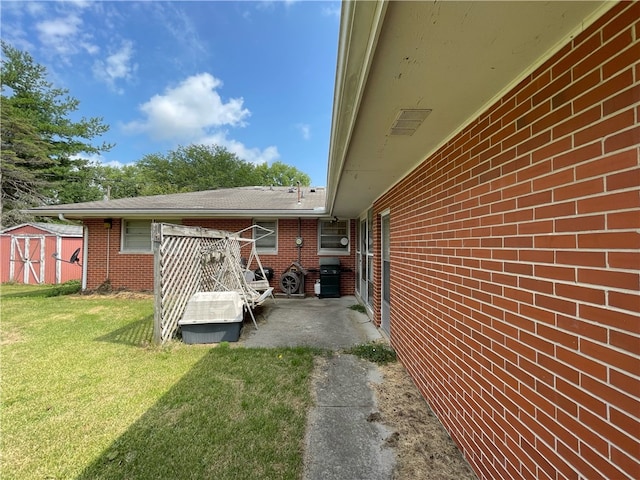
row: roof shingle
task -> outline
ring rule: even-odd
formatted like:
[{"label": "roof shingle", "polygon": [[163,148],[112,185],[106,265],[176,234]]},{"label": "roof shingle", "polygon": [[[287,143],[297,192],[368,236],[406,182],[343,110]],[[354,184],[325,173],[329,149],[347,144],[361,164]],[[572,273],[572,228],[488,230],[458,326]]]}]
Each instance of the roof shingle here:
[{"label": "roof shingle", "polygon": [[325,213],[325,202],[326,192],[324,187],[301,187],[299,193],[297,187],[240,187],[234,188],[183,193],[118,199],[69,204],[45,206],[28,210],[33,214],[47,216],[60,213],[71,217],[137,214],[135,215],[150,214],[157,216],[168,215],[194,216],[231,214],[235,216],[252,215],[267,212],[272,215],[307,215],[320,216]]}]

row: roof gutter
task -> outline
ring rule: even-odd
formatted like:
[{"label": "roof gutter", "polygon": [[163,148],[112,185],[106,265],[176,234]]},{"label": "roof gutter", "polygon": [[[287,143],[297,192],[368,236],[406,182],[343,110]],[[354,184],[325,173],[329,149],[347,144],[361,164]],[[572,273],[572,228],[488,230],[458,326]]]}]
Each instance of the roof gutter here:
[{"label": "roof gutter", "polygon": [[[79,225],[77,221],[71,220],[64,217],[66,216],[62,213],[58,213],[57,216],[59,220],[65,222],[76,225]],[[25,212],[31,213],[33,212],[28,210]]]},{"label": "roof gutter", "polygon": [[33,215],[47,217],[57,217],[62,220],[69,221],[69,218],[105,218],[109,217],[120,218],[227,218],[231,217],[238,218],[268,217],[287,218],[305,217],[310,218],[320,218],[329,216],[325,207],[311,209],[289,210],[190,210],[183,209],[175,210],[141,209],[118,209],[92,210],[84,209],[66,209],[62,212],[54,210],[46,210],[30,209],[24,211]]},{"label": "roof gutter", "polygon": [[342,177],[349,145],[364,92],[389,0],[377,2],[366,2],[351,0],[342,2],[341,20],[332,119],[327,180],[327,208],[329,215],[333,212],[341,177]]}]

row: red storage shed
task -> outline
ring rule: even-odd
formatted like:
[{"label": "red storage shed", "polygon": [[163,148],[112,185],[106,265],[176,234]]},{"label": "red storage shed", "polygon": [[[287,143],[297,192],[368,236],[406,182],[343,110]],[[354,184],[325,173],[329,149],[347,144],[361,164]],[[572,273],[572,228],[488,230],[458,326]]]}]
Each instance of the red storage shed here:
[{"label": "red storage shed", "polygon": [[83,226],[43,223],[27,223],[8,228],[0,232],[0,282],[13,282],[28,284],[48,284],[63,283],[70,280],[80,280],[82,276],[82,269],[79,261],[70,262],[72,255],[81,260],[81,254],[83,242]]}]

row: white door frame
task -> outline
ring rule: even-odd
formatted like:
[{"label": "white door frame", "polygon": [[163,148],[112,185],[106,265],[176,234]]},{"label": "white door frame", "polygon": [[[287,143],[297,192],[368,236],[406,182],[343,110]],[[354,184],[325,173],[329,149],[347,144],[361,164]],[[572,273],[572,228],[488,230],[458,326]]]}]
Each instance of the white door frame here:
[{"label": "white door frame", "polygon": [[[380,214],[380,237],[381,243],[380,262],[381,306],[380,310],[381,320],[381,329],[391,338],[390,319],[391,307],[390,284],[390,248],[389,244],[390,240],[390,211],[387,209]],[[385,278],[389,278],[389,282],[385,281]],[[388,228],[385,230],[385,222]]]}]

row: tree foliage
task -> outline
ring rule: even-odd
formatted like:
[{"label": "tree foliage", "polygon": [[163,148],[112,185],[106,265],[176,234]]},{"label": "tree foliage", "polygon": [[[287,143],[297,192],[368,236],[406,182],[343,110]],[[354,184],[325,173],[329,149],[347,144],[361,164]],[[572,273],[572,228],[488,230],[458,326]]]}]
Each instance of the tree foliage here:
[{"label": "tree foliage", "polygon": [[298,181],[302,186],[306,186],[310,185],[310,177],[306,174],[293,167],[282,162],[275,162],[270,166],[264,164],[258,165],[256,169],[258,176],[258,183],[256,184],[267,186],[287,186],[296,185]]},{"label": "tree foliage", "polygon": [[308,175],[293,167],[277,161],[270,166],[264,164],[256,165],[242,160],[222,146],[214,145],[190,145],[180,147],[165,154],[149,154],[142,158],[136,165],[138,177],[141,181],[140,195],[164,194],[258,185],[288,186],[300,181],[301,185],[309,185],[310,179]]},{"label": "tree foliage", "polygon": [[83,118],[74,122],[68,116],[79,109],[79,101],[68,95],[68,90],[56,88],[46,80],[46,68],[34,62],[30,54],[18,50],[2,41],[2,60],[0,70],[2,94],[0,98],[2,145],[0,170],[2,225],[13,225],[26,219],[18,212],[22,208],[56,202],[61,192],[67,188],[66,180],[72,172],[87,165],[87,161],[80,158],[80,154],[93,154],[109,150],[112,146],[105,143],[96,146],[92,142],[93,138],[107,132],[109,127],[103,123],[101,118]]},{"label": "tree foliage", "polygon": [[179,147],[164,154],[160,153],[148,154],[135,163],[119,167],[106,166],[98,163],[89,163],[78,167],[70,174],[66,189],[58,192],[57,199],[59,203],[69,203],[91,201],[106,198],[114,199],[130,197],[177,193],[246,186],[287,186],[296,185],[299,180],[302,186],[310,185],[310,177],[296,168],[277,161],[271,165],[263,164],[256,165],[242,160],[222,146],[214,145],[190,145]]},{"label": "tree foliage", "polygon": [[107,151],[113,146],[108,144],[94,145],[93,139],[107,132],[109,128],[100,117],[83,118],[74,122],[68,117],[79,109],[79,101],[69,95],[67,90],[54,87],[46,78],[46,68],[34,62],[29,53],[20,51],[2,41],[0,118],[1,152],[0,174],[1,194],[0,198],[1,226],[11,226],[30,220],[20,210],[45,204],[61,204],[130,197],[257,185],[271,186],[310,185],[310,177],[292,166],[279,162],[256,165],[241,159],[220,145],[197,145],[181,146],[165,154],[158,153],[146,155],[136,163],[122,167],[105,166],[85,159],[90,155]]}]

